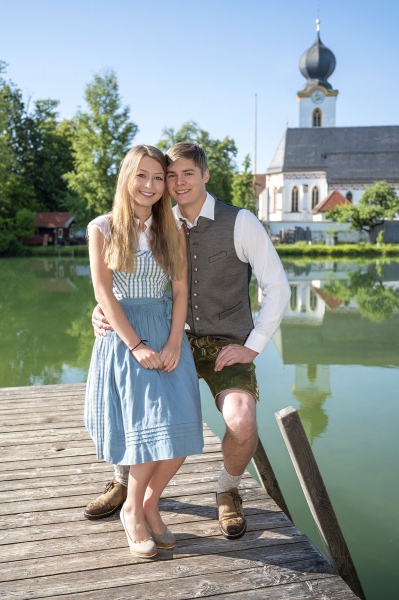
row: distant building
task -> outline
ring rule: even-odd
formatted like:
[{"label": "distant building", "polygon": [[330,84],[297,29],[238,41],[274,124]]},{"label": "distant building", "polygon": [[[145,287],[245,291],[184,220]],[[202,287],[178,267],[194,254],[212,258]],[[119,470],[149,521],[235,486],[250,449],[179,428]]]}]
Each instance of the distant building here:
[{"label": "distant building", "polygon": [[335,116],[338,93],[327,80],[335,69],[336,61],[333,53],[321,42],[318,20],[316,42],[301,56],[299,68],[306,81],[301,91],[296,94],[299,105],[299,128],[287,128],[266,174],[266,186],[259,198],[259,218],[270,223],[276,222],[290,226],[303,224],[307,225],[324,220],[323,201],[336,190],[335,201],[348,201],[356,204],[366,189],[377,181],[386,180],[399,192],[399,126],[336,127]]},{"label": "distant building", "polygon": [[28,245],[69,245],[75,241],[74,232],[72,225],[75,217],[68,212],[40,212],[36,214],[35,225],[36,231],[35,235],[30,238],[25,239],[24,243]]}]

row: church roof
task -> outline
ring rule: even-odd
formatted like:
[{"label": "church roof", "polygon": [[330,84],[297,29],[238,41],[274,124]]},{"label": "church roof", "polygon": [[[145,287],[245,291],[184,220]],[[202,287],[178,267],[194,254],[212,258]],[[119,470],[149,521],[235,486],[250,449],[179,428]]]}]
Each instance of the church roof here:
[{"label": "church roof", "polygon": [[266,173],[326,171],[328,183],[368,183],[383,180],[393,183],[399,182],[399,126],[372,126],[368,127],[339,127],[291,128],[287,129],[271,163]]},{"label": "church roof", "polygon": [[329,194],[312,209],[312,213],[319,213],[326,212],[340,205],[345,204],[351,204],[351,202],[344,197],[338,190],[332,190]]}]

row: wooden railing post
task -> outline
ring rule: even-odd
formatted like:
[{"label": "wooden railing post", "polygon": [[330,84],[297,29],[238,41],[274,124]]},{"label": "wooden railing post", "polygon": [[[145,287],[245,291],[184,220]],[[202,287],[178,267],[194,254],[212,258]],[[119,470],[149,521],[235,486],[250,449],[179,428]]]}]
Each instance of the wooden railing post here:
[{"label": "wooden railing post", "polygon": [[293,521],[287,506],[275,475],[260,438],[258,436],[258,442],[256,451],[252,459],[253,464],[264,489],[268,494],[288,517],[292,521]]},{"label": "wooden railing post", "polygon": [[314,518],[330,561],[338,573],[356,595],[363,600],[365,600],[365,595],[329,497],[310,445],[298,413],[294,408],[288,407],[274,414],[280,429],[310,509]]}]

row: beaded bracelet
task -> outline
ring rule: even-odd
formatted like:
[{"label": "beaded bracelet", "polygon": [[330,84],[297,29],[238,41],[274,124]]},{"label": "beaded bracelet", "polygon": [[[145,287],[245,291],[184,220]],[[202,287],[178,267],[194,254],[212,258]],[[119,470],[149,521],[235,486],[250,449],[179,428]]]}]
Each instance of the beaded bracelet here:
[{"label": "beaded bracelet", "polygon": [[137,345],[133,347],[129,347],[129,351],[132,352],[141,344],[147,345],[146,344],[147,340],[140,340],[140,341]]}]

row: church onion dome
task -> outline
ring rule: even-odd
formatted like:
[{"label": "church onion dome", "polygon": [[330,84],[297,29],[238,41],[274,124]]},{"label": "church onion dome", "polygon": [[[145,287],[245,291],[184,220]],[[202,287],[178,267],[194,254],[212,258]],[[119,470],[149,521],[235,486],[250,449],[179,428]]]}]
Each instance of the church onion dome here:
[{"label": "church onion dome", "polygon": [[310,91],[313,87],[318,86],[324,87],[327,90],[332,90],[331,84],[327,82],[328,77],[332,74],[335,69],[336,64],[336,60],[333,52],[322,43],[320,37],[320,22],[317,18],[316,22],[317,26],[317,36],[313,45],[303,53],[300,60],[299,67],[302,74],[307,80],[301,91]]}]

